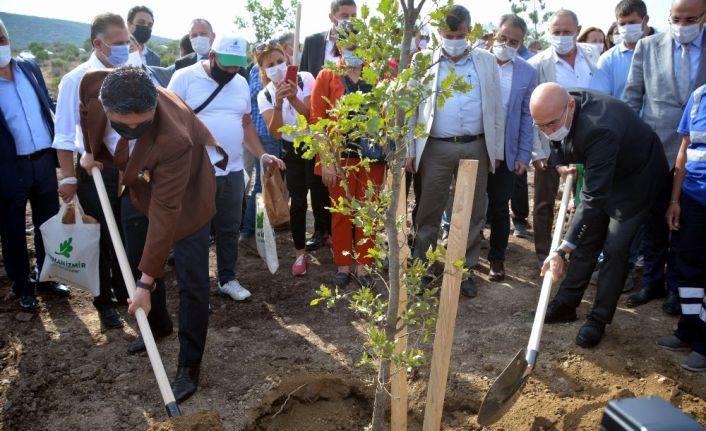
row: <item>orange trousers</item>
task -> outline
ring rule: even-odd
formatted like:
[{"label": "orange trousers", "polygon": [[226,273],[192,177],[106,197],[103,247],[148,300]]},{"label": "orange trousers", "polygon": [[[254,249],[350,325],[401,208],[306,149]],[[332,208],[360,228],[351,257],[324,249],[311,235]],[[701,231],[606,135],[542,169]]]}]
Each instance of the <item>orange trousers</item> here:
[{"label": "orange trousers", "polygon": [[[354,227],[352,217],[338,213],[332,213],[332,227],[333,259],[336,266],[350,266],[354,261],[358,264],[369,265],[374,261],[367,253],[375,244],[375,237],[364,237],[362,228]],[[378,193],[383,183],[386,167],[384,163],[370,164],[370,172],[362,168],[358,171],[349,171],[347,179],[350,194],[357,200],[364,200],[369,179],[376,186]],[[346,191],[338,184],[334,187],[329,187],[329,192],[332,202],[337,203],[340,197],[346,198]],[[348,158],[343,161],[344,166],[360,163],[358,158]],[[353,253],[358,254],[355,260]]]}]

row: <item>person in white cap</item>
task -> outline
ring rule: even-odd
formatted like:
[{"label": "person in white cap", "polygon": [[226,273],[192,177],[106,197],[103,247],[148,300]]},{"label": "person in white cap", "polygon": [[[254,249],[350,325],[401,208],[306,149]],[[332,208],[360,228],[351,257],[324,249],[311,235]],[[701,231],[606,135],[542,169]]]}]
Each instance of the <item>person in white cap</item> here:
[{"label": "person in white cap", "polygon": [[[206,60],[176,71],[167,88],[178,95],[190,106],[216,139],[219,144],[228,153],[228,163],[224,170],[214,165],[217,185],[216,200],[216,214],[213,221],[215,231],[218,285],[220,292],[236,301],[250,300],[251,293],[240,285],[236,277],[236,265],[238,253],[238,244],[245,184],[243,169],[243,145],[267,166],[274,164],[284,170],[284,163],[278,158],[265,152],[250,116],[251,100],[247,81],[237,72],[248,65],[247,40],[232,33],[216,37]],[[217,162],[217,154],[209,152],[213,162]]]}]

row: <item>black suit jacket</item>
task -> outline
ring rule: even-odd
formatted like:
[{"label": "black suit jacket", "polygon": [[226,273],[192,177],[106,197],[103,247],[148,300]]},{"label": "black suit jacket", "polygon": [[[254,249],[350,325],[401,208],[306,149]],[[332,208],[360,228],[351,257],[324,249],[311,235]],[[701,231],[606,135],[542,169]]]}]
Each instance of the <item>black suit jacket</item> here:
[{"label": "black suit jacket", "polygon": [[[14,138],[10,130],[3,113],[0,110],[0,172],[2,176],[0,183],[0,199],[6,199],[14,195],[17,189],[17,184],[19,175],[16,146]],[[54,135],[54,126],[53,115],[55,108],[55,104],[49,94],[39,66],[35,62],[17,58],[13,59],[23,74],[25,75],[30,82],[40,102],[42,116],[49,129],[52,139]]]},{"label": "black suit jacket", "polygon": [[580,203],[565,239],[579,247],[585,232],[598,228],[605,214],[617,220],[626,220],[647,209],[650,205],[669,169],[663,147],[657,135],[628,105],[617,99],[594,91],[573,89],[569,91],[577,104],[570,133],[563,143],[552,142],[552,162],[558,164],[581,163],[585,165],[583,189]]},{"label": "black suit jacket", "polygon": [[301,59],[300,70],[309,72],[316,78],[325,61],[325,55],[326,39],[328,31],[308,36],[305,40]]}]

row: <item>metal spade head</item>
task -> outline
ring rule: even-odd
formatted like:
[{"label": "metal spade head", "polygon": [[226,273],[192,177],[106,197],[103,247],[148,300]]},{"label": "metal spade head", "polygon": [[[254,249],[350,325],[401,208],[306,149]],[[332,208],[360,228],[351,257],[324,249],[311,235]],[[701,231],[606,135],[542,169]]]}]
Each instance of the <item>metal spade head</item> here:
[{"label": "metal spade head", "polygon": [[482,403],[479,411],[477,421],[482,426],[487,426],[492,424],[499,420],[514,404],[520,393],[533,367],[529,365],[526,359],[526,352],[523,347],[517,354],[491,386]]}]

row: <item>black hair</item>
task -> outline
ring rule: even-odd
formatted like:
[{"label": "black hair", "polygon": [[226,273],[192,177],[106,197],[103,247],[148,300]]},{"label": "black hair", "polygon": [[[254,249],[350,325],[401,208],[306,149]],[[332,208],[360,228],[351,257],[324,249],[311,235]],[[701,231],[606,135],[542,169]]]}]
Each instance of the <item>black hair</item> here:
[{"label": "black hair", "polygon": [[106,112],[111,112],[119,114],[142,113],[148,112],[154,110],[157,104],[157,91],[155,86],[148,75],[142,68],[131,66],[122,66],[109,73],[104,80],[100,90],[100,99]]},{"label": "black hair", "polygon": [[185,53],[184,55],[194,52],[190,39],[190,35],[186,34],[180,39],[179,44],[180,50],[181,50]]},{"label": "black hair", "polygon": [[647,7],[645,3],[641,0],[623,0],[618,3],[615,9],[615,13],[616,17],[624,17],[636,12],[643,19],[647,14]]},{"label": "black hair", "polygon": [[354,0],[333,0],[330,5],[330,10],[331,14],[335,14],[341,6],[350,6],[357,7],[357,6]]},{"label": "black hair", "polygon": [[458,30],[461,24],[465,22],[470,29],[471,22],[470,13],[467,8],[460,5],[453,5],[450,9],[445,19],[445,23],[450,31],[454,31]]},{"label": "black hair", "polygon": [[508,22],[512,26],[518,28],[522,31],[523,37],[526,36],[528,30],[526,22],[522,18],[515,14],[506,14],[501,17],[498,27],[499,28]]},{"label": "black hair", "polygon": [[136,14],[140,12],[144,12],[150,15],[153,21],[154,21],[154,15],[151,9],[146,6],[142,5],[144,6],[135,6],[130,9],[127,16],[127,21],[128,23],[132,23]]},{"label": "black hair", "polygon": [[107,12],[109,13],[98,14],[94,19],[91,25],[90,32],[91,30],[91,42],[100,35],[106,32],[107,28],[110,26],[125,27],[125,22],[123,18],[119,15],[113,13]]}]

